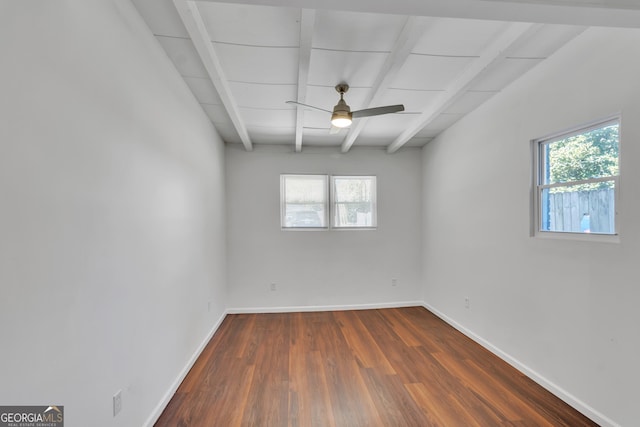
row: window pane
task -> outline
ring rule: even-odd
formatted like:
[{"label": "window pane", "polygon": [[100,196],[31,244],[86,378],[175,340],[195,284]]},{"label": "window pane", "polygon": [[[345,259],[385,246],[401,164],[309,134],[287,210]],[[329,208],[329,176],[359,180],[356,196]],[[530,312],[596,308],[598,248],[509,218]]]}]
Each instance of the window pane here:
[{"label": "window pane", "polygon": [[541,189],[541,231],[588,233],[615,234],[615,180],[596,183],[548,188]]},{"label": "window pane", "polygon": [[327,185],[327,177],[323,175],[281,175],[281,182],[282,215],[281,224],[283,228],[322,228],[326,227]]},{"label": "window pane", "polygon": [[334,203],[334,216],[333,227],[376,227],[376,178],[372,176],[359,177],[333,177]]},{"label": "window pane", "polygon": [[577,134],[545,142],[541,146],[542,175],[540,183],[547,184],[563,183],[618,175],[619,123],[610,123],[605,126]]}]

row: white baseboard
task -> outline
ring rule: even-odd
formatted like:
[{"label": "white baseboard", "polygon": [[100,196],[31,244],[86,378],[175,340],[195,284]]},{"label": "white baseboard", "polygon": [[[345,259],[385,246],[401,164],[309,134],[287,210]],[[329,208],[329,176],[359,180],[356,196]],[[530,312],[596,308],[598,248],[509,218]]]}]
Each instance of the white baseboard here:
[{"label": "white baseboard", "polygon": [[225,311],[214,325],[213,327],[201,343],[171,386],[169,390],[165,394],[162,399],[155,408],[147,420],[143,425],[145,427],[153,427],[172,398],[178,389],[180,385],[203,351],[211,339],[222,323],[229,311]]},{"label": "white baseboard", "polygon": [[594,409],[565,390],[508,354],[473,332],[431,306],[425,303],[421,304],[428,310],[456,329],[523,373],[528,377],[590,419],[603,427],[621,427],[621,426]]},{"label": "white baseboard", "polygon": [[401,301],[403,302],[380,303],[365,304],[343,305],[309,306],[294,306],[272,307],[252,307],[246,308],[242,307],[236,308],[231,308],[227,309],[227,314],[242,314],[265,313],[280,313],[303,312],[326,311],[364,310],[369,309],[398,308],[402,307],[423,306],[425,305],[422,301]]}]

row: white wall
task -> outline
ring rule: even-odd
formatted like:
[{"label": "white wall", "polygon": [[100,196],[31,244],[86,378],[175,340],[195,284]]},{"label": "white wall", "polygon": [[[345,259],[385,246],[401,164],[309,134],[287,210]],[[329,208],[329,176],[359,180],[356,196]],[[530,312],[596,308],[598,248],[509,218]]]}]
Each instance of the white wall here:
[{"label": "white wall", "polygon": [[[305,148],[302,153],[293,153],[290,147],[258,147],[252,152],[246,152],[236,146],[228,146],[226,151],[227,185],[229,308],[233,310],[259,309],[270,310],[285,307],[311,308],[332,306],[377,305],[421,300],[420,269],[421,239],[420,235],[421,211],[421,162],[419,149],[410,149],[390,156],[380,149],[354,149],[346,154],[339,154],[339,148]],[[280,227],[280,173],[300,173],[344,175],[376,175],[378,190],[378,229],[374,231],[282,231]],[[269,291],[269,283],[276,283],[277,291]],[[391,278],[397,278],[397,287],[391,286]]]},{"label": "white wall", "polygon": [[[38,2],[3,0],[0,4],[0,122],[0,404],[65,405],[66,426],[140,426],[146,422],[224,312],[226,306],[223,145],[216,132],[129,0],[47,1]],[[122,388],[123,410],[115,419],[112,415],[112,395]]]},{"label": "white wall", "polygon": [[[640,256],[640,166],[640,84],[640,31],[596,29],[589,30],[423,149],[424,186],[424,287],[426,303],[453,322],[509,355],[554,389],[604,425],[638,425],[637,401],[640,372],[637,361],[640,347],[637,267]],[[602,243],[529,237],[531,163],[530,140],[621,111],[622,115],[621,205],[619,218],[622,233],[620,243]],[[466,295],[472,300],[470,309],[463,308]]]}]

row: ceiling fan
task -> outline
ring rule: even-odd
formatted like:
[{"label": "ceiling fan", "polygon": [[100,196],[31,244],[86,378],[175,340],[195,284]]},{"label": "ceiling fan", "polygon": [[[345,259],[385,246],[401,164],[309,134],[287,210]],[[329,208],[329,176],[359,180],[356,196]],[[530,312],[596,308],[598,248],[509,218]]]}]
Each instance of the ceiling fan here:
[{"label": "ceiling fan", "polygon": [[344,94],[348,91],[349,87],[347,83],[342,83],[335,86],[335,90],[340,94],[340,99],[334,107],[332,111],[294,101],[286,101],[287,103],[299,105],[317,110],[326,112],[331,114],[331,120],[332,128],[331,133],[335,133],[341,129],[350,126],[354,118],[368,117],[404,111],[404,105],[400,104],[358,110],[352,112],[349,106],[344,100]]}]

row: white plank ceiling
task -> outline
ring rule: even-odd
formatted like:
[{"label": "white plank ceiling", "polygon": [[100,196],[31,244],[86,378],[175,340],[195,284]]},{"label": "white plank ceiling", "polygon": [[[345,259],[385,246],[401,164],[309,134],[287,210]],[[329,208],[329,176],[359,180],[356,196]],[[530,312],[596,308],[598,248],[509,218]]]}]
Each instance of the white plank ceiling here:
[{"label": "white plank ceiling", "polygon": [[[337,146],[345,153],[354,146],[381,146],[391,153],[405,146],[422,146],[551,55],[587,27],[573,23],[518,22],[514,21],[374,13],[359,11],[281,7],[276,4],[247,4],[181,0],[134,0],[135,5],[226,143],[243,144],[247,151],[260,144],[287,144],[299,152],[305,146]],[[331,110],[340,98],[334,88],[340,82],[351,86],[344,98],[353,110],[404,103],[405,112],[355,119],[350,127],[332,135],[329,113],[285,103],[290,100]]]}]

